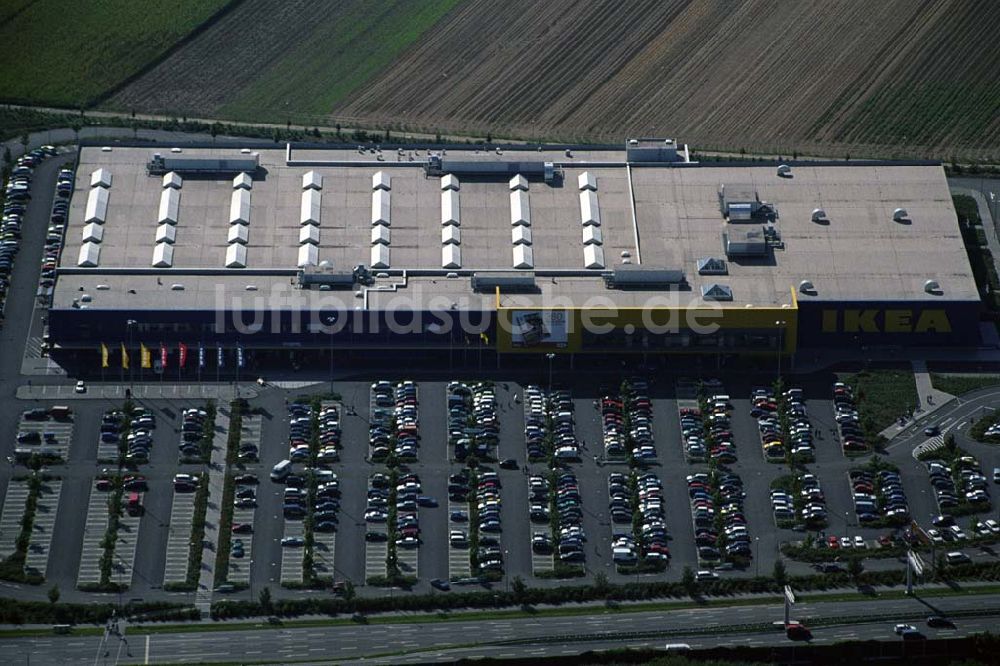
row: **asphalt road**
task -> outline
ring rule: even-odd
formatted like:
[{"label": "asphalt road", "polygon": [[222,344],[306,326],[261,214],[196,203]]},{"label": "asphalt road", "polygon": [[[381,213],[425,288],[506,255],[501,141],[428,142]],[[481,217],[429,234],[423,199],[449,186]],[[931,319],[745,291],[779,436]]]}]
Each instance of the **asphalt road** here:
[{"label": "asphalt road", "polygon": [[[449,660],[464,656],[533,656],[580,653],[587,650],[631,646],[659,646],[666,642],[686,642],[694,646],[729,644],[788,644],[782,632],[771,629],[739,633],[738,627],[782,620],[782,607],[778,605],[700,608],[628,613],[600,609],[589,615],[442,622],[357,625],[353,623],[322,627],[299,628],[262,626],[253,630],[253,641],[245,631],[189,632],[151,635],[147,644],[145,636],[133,635],[130,640],[131,658],[122,655],[121,663],[143,663],[157,663],[232,661],[278,662],[307,659],[349,661],[371,656],[381,663]],[[923,629],[929,637],[964,635],[995,628],[1000,609],[1000,594],[966,598],[870,600],[861,603],[841,602],[801,603],[794,608],[793,617],[808,624],[812,618],[824,618],[828,624],[839,619],[864,618],[867,623],[812,627],[814,643],[865,638],[899,641],[892,633],[892,624],[905,621]],[[37,663],[75,664],[93,661],[100,639],[95,637],[54,636],[42,638],[0,639],[0,662],[18,663],[28,656]],[[977,609],[990,615],[973,618],[955,617],[958,630],[929,630],[922,620],[932,613],[948,615],[969,609]]]}]

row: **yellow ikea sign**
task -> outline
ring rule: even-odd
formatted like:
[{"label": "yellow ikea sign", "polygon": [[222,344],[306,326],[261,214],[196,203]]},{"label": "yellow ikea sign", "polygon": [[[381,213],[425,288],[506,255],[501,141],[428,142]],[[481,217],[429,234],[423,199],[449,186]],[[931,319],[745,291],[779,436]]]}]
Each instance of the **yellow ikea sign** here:
[{"label": "yellow ikea sign", "polygon": [[916,313],[908,309],[845,309],[843,310],[822,310],[822,332],[827,333],[948,333],[952,331],[951,324],[945,309],[924,309]]}]

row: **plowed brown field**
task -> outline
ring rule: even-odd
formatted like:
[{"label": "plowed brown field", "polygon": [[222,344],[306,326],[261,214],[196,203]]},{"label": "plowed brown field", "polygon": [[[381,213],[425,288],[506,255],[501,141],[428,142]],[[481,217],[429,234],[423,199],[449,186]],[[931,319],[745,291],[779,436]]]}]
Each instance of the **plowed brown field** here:
[{"label": "plowed brown field", "polygon": [[[994,0],[834,0],[823,2],[788,0],[465,0],[435,18],[377,71],[345,88],[339,76],[324,80],[324,72],[310,65],[309,55],[281,12],[273,12],[269,23],[239,30],[221,25],[178,51],[154,71],[119,94],[119,101],[143,109],[152,83],[159,98],[168,97],[177,111],[324,124],[337,123],[423,131],[561,140],[613,141],[635,134],[674,136],[698,148],[763,151],[1000,158],[1000,5]],[[315,82],[311,87],[282,85],[283,95],[243,93],[245,86],[260,88],[246,74],[281,57],[281,46],[293,48]],[[214,67],[191,54],[246,52],[248,40],[257,56],[242,59],[246,66]],[[288,13],[296,6],[302,20],[334,21],[336,12],[316,12],[314,4],[270,2]],[[251,0],[246,7],[261,10],[266,0]],[[198,86],[180,86],[189,75],[199,80]],[[353,44],[370,47],[361,36]],[[322,40],[309,47],[319,53]]]},{"label": "plowed brown field", "polygon": [[1000,33],[1000,5],[990,1],[897,0],[820,2],[757,1],[505,2],[478,0],[462,5],[393,66],[333,113],[377,123],[403,122],[417,128],[576,139],[619,140],[626,134],[674,135],[698,147],[799,150],[903,143],[925,153],[983,152],[995,155],[1000,142],[1000,52],[994,37]]}]

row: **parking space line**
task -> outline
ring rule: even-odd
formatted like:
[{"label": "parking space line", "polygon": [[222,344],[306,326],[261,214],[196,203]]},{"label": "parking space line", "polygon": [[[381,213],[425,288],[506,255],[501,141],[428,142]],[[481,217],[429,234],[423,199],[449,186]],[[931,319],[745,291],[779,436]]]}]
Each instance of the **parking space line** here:
[{"label": "parking space line", "polygon": [[[449,579],[452,580],[471,577],[471,568],[470,553],[467,547],[464,548],[452,547],[450,543],[450,531],[453,529],[459,529],[465,523],[451,523],[449,518],[449,526],[448,533],[449,541],[446,542],[445,546],[448,550],[448,565]],[[454,502],[449,499],[448,506],[448,515],[450,517],[453,512],[458,511],[468,512],[468,504]]]},{"label": "parking space line", "polygon": [[194,501],[196,493],[179,493],[174,491],[165,557],[164,583],[182,583],[186,581],[190,562],[190,548],[191,532],[194,515]]},{"label": "parking space line", "polygon": [[375,542],[365,541],[365,576],[366,580],[373,577],[385,577],[387,574],[387,562],[388,548],[386,542]]},{"label": "parking space line", "polygon": [[44,482],[36,506],[36,510],[28,550],[25,561],[25,571],[34,570],[44,576],[47,570],[49,555],[62,485],[62,480],[53,480]]},{"label": "parking space line", "polygon": [[[282,547],[280,580],[281,584],[291,583],[301,583],[303,579],[303,551],[299,548],[292,548]],[[283,537],[304,537],[304,523],[300,520],[289,520],[285,519]]]},{"label": "parking space line", "polygon": [[87,515],[84,530],[83,541],[78,570],[78,585],[89,583],[99,583],[101,578],[100,561],[104,551],[101,544],[107,530],[109,518],[108,499],[108,493],[97,491],[91,484]]},{"label": "parking space line", "polygon": [[58,454],[62,461],[67,461],[72,438],[74,425],[72,420],[46,420],[42,421],[28,420],[22,417],[19,422],[18,433],[40,433],[41,441],[37,443],[19,443],[17,448],[30,448],[51,450]]},{"label": "parking space line", "polygon": [[17,538],[20,533],[20,524],[24,513],[29,491],[27,481],[20,481],[12,479],[8,485],[2,511],[0,515],[0,557],[6,558],[15,552]]},{"label": "parking space line", "polygon": [[134,568],[134,563],[141,520],[141,515],[132,515],[126,510],[120,518],[117,536],[118,540],[114,547],[112,569],[112,579],[127,586],[131,586],[131,579]]}]

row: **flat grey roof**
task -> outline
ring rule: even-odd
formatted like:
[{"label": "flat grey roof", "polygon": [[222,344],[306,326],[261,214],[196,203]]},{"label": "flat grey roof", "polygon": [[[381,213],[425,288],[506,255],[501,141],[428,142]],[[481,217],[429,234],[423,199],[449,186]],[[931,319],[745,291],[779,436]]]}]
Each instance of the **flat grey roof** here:
[{"label": "flat grey roof", "polygon": [[[816,295],[798,294],[799,300],[926,300],[924,281],[936,279],[949,300],[979,300],[962,241],[942,167],[931,165],[794,165],[792,178],[778,177],[774,166],[624,166],[625,150],[572,150],[572,159],[563,150],[517,151],[447,150],[454,159],[500,159],[554,161],[565,173],[561,184],[529,183],[534,270],[580,273],[538,277],[540,293],[504,296],[505,304],[584,305],[588,298],[602,296],[606,303],[632,307],[645,304],[651,292],[607,290],[598,270],[585,271],[578,175],[588,170],[596,179],[606,269],[628,262],[684,271],[691,290],[657,295],[682,306],[701,301],[701,286],[718,283],[732,287],[733,306],[786,304],[802,279],[814,283]],[[387,307],[402,295],[418,306],[438,297],[463,307],[493,309],[495,296],[471,293],[468,276],[445,278],[441,254],[441,182],[423,171],[428,152],[384,150],[382,162],[353,148],[294,149],[292,161],[339,163],[343,166],[288,166],[285,146],[259,150],[261,168],[252,182],[246,269],[224,270],[233,184],[231,178],[185,177],[181,189],[172,269],[152,269],[162,179],[145,173],[146,161],[161,148],[115,146],[110,152],[94,146],[81,149],[61,268],[76,268],[92,171],[105,167],[113,176],[98,267],[85,274],[61,275],[54,291],[53,307],[71,307],[84,289],[91,308],[214,308],[220,293],[247,297],[246,285],[255,285],[259,294],[298,292],[288,275],[253,275],[254,270],[297,269],[303,173],[315,171],[323,176],[318,257],[340,272],[370,262],[372,175],[383,169],[391,178],[390,265],[395,286],[356,298],[352,292],[320,292],[349,300],[354,306]],[[459,181],[462,271],[513,270],[509,189],[507,181]],[[696,262],[705,257],[724,257],[718,191],[721,183],[751,187],[778,211],[776,227],[785,246],[766,260],[728,260],[729,275],[697,275]],[[235,157],[240,148],[183,148],[186,156]],[[811,221],[814,208],[826,210],[828,225]],[[911,223],[894,222],[894,209],[905,208]],[[142,270],[144,275],[126,275],[111,269]],[[178,271],[224,273],[208,275],[180,275]],[[395,272],[406,269],[405,285]],[[420,271],[440,274],[415,276]]]}]

